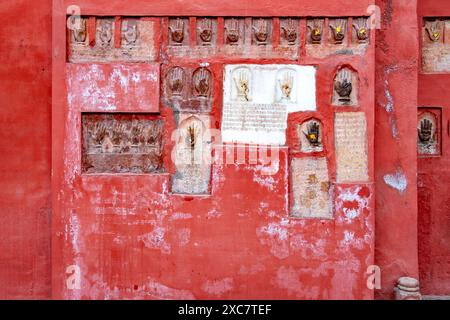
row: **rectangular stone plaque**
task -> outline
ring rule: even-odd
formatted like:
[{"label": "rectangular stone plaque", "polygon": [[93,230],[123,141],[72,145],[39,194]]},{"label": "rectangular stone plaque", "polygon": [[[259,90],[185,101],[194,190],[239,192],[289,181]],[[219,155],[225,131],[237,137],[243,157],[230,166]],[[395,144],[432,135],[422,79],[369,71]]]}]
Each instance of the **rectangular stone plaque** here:
[{"label": "rectangular stone plaque", "polygon": [[291,180],[292,200],[291,217],[304,218],[332,218],[332,207],[330,193],[330,184],[327,164],[327,160],[324,158],[297,158],[292,160],[291,165]]},{"label": "rectangular stone plaque", "polygon": [[223,142],[233,142],[268,145],[285,144],[286,138],[287,117],[289,112],[316,110],[315,67],[309,66],[287,65],[265,65],[244,64],[240,65],[225,65],[225,74],[223,100],[222,137]]},{"label": "rectangular stone plaque", "polygon": [[334,124],[335,134],[335,142],[337,181],[338,183],[351,182],[362,182],[368,180],[368,162],[367,139],[367,126],[365,116],[363,112],[341,112],[335,114]]},{"label": "rectangular stone plaque", "polygon": [[143,114],[107,114],[91,113],[93,114],[82,114],[82,139],[83,143],[82,154],[82,173],[159,173],[163,172],[162,151],[162,121]]}]

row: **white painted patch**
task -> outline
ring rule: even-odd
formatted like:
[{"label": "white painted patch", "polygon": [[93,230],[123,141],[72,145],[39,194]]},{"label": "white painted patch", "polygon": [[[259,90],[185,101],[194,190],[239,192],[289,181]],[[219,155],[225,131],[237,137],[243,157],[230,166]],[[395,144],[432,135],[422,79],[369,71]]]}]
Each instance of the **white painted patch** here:
[{"label": "white painted patch", "polygon": [[408,183],[406,177],[402,171],[398,170],[396,173],[392,174],[386,174],[384,177],[384,182],[389,186],[397,190],[401,193],[402,193],[406,190]]},{"label": "white painted patch", "polygon": [[169,254],[171,250],[170,244],[167,243],[165,239],[166,229],[161,227],[155,227],[153,231],[149,233],[142,235],[138,237],[138,240],[143,241],[145,246],[148,248],[153,249],[157,249],[161,250],[162,253]]},{"label": "white painted patch", "polygon": [[234,282],[232,278],[228,277],[220,280],[209,280],[205,282],[202,286],[202,290],[210,294],[218,296],[232,290],[233,288]]}]

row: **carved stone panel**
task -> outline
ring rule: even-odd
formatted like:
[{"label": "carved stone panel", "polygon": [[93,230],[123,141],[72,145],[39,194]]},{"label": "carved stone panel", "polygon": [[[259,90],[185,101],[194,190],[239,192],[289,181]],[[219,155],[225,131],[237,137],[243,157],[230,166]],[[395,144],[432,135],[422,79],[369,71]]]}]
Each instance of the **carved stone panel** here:
[{"label": "carved stone panel", "polygon": [[426,18],[423,20],[422,35],[422,68],[424,73],[435,73],[450,72],[450,18]]},{"label": "carved stone panel", "polygon": [[189,18],[169,18],[168,35],[169,41],[169,45],[174,46],[185,46],[189,45],[189,30],[190,32],[189,23]]},{"label": "carved stone panel", "polygon": [[358,17],[360,18],[355,18],[353,19],[352,32],[352,43],[355,44],[365,44],[369,42],[370,38],[370,31],[368,18],[364,17]]},{"label": "carved stone panel", "polygon": [[179,194],[209,194],[209,184],[211,172],[211,149],[209,133],[210,124],[208,115],[179,114],[179,124],[175,136],[176,144],[172,155],[175,166],[175,173],[172,180],[172,192]]},{"label": "carved stone panel", "polygon": [[337,73],[334,79],[333,84],[333,93],[332,104],[336,106],[357,106],[358,102],[359,79],[357,73],[348,67],[342,67]]},{"label": "carved stone panel", "polygon": [[336,179],[338,183],[353,182],[364,182],[368,181],[368,160],[367,137],[367,126],[364,112],[340,112],[335,114],[334,124],[335,134],[336,169]]},{"label": "carved stone panel", "polygon": [[242,18],[224,18],[224,44],[232,46],[242,46],[245,42],[245,20]]},{"label": "carved stone panel", "polygon": [[299,19],[291,18],[287,18],[289,19],[280,19],[280,45],[283,46],[293,46],[298,45],[299,41]]},{"label": "carved stone panel", "polygon": [[308,66],[286,65],[226,65],[225,70],[224,93],[222,119],[222,141],[227,142],[238,142],[256,144],[284,144],[286,139],[287,116],[289,112],[304,110],[316,110],[315,81],[315,68]]},{"label": "carved stone panel", "polygon": [[[155,46],[155,37],[154,33],[155,27],[155,21],[139,19],[140,18],[124,18],[117,24],[113,18],[97,18],[91,19],[83,17],[78,29],[69,30],[70,38],[68,46],[68,62],[113,62],[117,61],[138,62],[146,62],[155,61],[158,53]],[[115,34],[116,25],[120,25],[120,44],[115,43],[116,39]],[[90,34],[88,26],[91,22],[95,22],[95,34]]]},{"label": "carved stone panel", "polygon": [[417,142],[418,148],[418,154],[421,156],[427,156],[438,155],[440,154],[441,132],[441,109],[437,108],[420,108],[419,110],[417,130],[418,130],[418,138]]},{"label": "carved stone panel", "polygon": [[326,158],[296,158],[291,161],[291,180],[292,200],[291,217],[302,218],[332,218],[332,209],[330,183],[327,162]]},{"label": "carved stone panel", "polygon": [[163,77],[164,102],[176,111],[189,112],[207,112],[211,110],[212,99],[213,95],[214,80],[212,71],[206,67],[199,67],[197,68],[181,66],[171,66],[165,69]]},{"label": "carved stone panel", "polygon": [[128,114],[84,113],[82,117],[82,172],[90,174],[93,173],[159,173],[163,172],[162,152],[162,121],[150,117],[144,114]]},{"label": "carved stone panel", "polygon": [[252,18],[252,44],[260,46],[268,45],[272,45],[272,37],[273,23],[272,19],[268,18]]},{"label": "carved stone panel", "polygon": [[347,39],[347,23],[348,23],[347,19],[343,18],[338,18],[336,19],[332,18],[334,19],[329,19],[329,43],[335,45],[343,45],[346,43]]},{"label": "carved stone panel", "polygon": [[198,18],[196,23],[197,27],[196,34],[197,41],[197,45],[204,46],[212,46],[216,45],[217,41],[217,19],[209,18]]}]

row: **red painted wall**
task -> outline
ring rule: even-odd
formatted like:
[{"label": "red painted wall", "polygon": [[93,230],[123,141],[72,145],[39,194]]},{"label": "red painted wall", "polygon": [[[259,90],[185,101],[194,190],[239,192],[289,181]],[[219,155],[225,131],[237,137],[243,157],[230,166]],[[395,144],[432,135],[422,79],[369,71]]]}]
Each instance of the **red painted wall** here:
[{"label": "red painted wall", "polygon": [[[292,156],[287,148],[281,148],[277,174],[265,177],[258,166],[238,163],[212,166],[211,196],[179,196],[170,193],[170,175],[80,175],[80,111],[96,107],[71,99],[67,102],[67,95],[77,90],[79,65],[66,66],[64,5],[57,1],[54,29],[54,47],[56,51],[53,68],[54,87],[53,124],[53,185],[55,204],[53,214],[53,297],[66,299],[121,298],[155,299],[168,298],[227,299],[231,298],[314,299],[373,299],[373,291],[366,286],[366,269],[373,264],[374,238],[373,140],[375,55],[373,32],[371,42],[364,54],[330,56],[323,59],[302,55],[299,62],[279,58],[269,59],[229,57],[197,58],[190,56],[172,60],[163,56],[163,69],[172,64],[185,65],[208,61],[214,76],[214,101],[211,115],[213,127],[220,128],[222,92],[223,63],[287,63],[317,65],[317,93],[318,115],[323,118],[326,128],[328,157],[332,181],[335,176],[334,163],[333,111],[364,111],[368,123],[369,183],[334,184],[334,220],[288,218],[289,160]],[[350,11],[359,16],[365,16],[369,1],[350,7],[314,1],[315,11],[311,9],[312,1],[300,5],[295,1],[286,1],[282,12],[273,12],[273,6],[252,0],[226,9],[219,1],[211,1],[208,6],[202,1],[189,1],[181,12],[167,7],[165,1],[155,2],[147,9],[145,1],[135,1],[130,8],[112,0],[109,7],[86,1],[88,13],[101,15],[111,12],[125,14],[131,11],[143,16],[159,13],[191,16],[200,11],[208,13],[220,11],[224,15],[279,15],[284,12],[294,15],[307,15],[311,12],[321,11],[337,17],[348,16]],[[360,86],[358,108],[333,108],[330,103],[335,72],[341,64],[349,64],[359,72]],[[162,102],[160,109],[165,128],[165,136],[169,137],[175,128],[173,111]],[[66,267],[79,266],[81,274],[81,287],[75,290],[67,286]],[[169,156],[172,145],[168,137],[165,141],[165,165],[169,173],[173,173]],[[300,114],[289,117],[289,126],[294,126]],[[119,98],[125,93],[116,91]],[[116,111],[123,111],[119,104]]]},{"label": "red painted wall", "polygon": [[[442,114],[441,147],[442,155],[432,157],[421,157],[418,161],[418,188],[419,224],[419,259],[421,287],[424,294],[433,295],[450,295],[450,196],[448,190],[450,183],[450,130],[449,126],[450,116],[450,93],[448,89],[450,85],[450,74],[425,74],[420,72],[419,78],[418,107],[440,107]],[[423,17],[450,17],[450,3],[446,1],[439,1],[421,0],[418,9],[419,20],[420,25]],[[423,36],[419,30],[419,40]]]},{"label": "red painted wall", "polygon": [[[2,65],[0,65],[1,139],[10,143],[1,145],[0,166],[2,170],[0,204],[2,211],[0,218],[0,298],[49,298],[51,272],[49,240],[50,202],[50,119],[51,93],[50,74],[51,52],[51,0],[30,2],[20,0],[12,2],[1,2],[0,9],[4,23],[0,31]],[[417,42],[417,30],[415,0],[381,0],[376,2],[383,10],[383,29],[377,33],[376,108],[375,160],[377,197],[376,234],[376,259],[383,272],[383,288],[378,298],[390,298],[395,280],[402,275],[418,276],[417,257],[415,171],[416,120],[415,115],[416,102]],[[395,174],[399,168],[407,177],[408,187],[403,194],[385,184],[384,179],[385,174]],[[348,8],[358,13],[363,8],[351,0],[341,7],[342,2],[323,1],[328,13],[339,7],[343,8],[343,15],[350,14]],[[316,1],[305,2],[305,8],[317,15],[323,14],[323,10],[316,7]],[[274,7],[275,14],[290,13],[292,8],[288,5]],[[397,124],[400,140],[392,138],[392,122]],[[189,4],[196,14],[204,14],[203,7]],[[64,27],[64,21],[54,16],[58,28]],[[130,5],[128,14],[137,13],[138,7]],[[391,105],[394,100],[394,113],[387,112],[385,108]],[[52,143],[61,143],[63,138],[55,136]],[[108,2],[105,6],[113,12],[116,8]],[[404,69],[390,71],[390,66],[397,66]],[[440,9],[434,9],[433,15],[439,14]],[[400,29],[412,32],[396,32]],[[61,155],[54,151],[55,158]],[[62,169],[56,165],[55,171]],[[389,86],[386,92],[386,79]],[[245,8],[240,14],[246,14]]]},{"label": "red painted wall", "polygon": [[376,179],[376,263],[382,269],[382,288],[377,293],[379,299],[393,299],[393,288],[398,278],[404,276],[418,278],[417,234],[417,193],[416,180],[417,166],[416,145],[417,135],[416,124],[417,92],[418,52],[416,0],[382,0],[377,2],[382,12],[381,28],[377,34],[376,67],[376,105],[375,112],[376,124],[375,145]]},{"label": "red painted wall", "polygon": [[16,1],[1,1],[0,6],[2,25],[0,32],[0,135],[0,173],[0,299],[50,298],[50,235],[51,195],[50,183],[51,133],[50,123],[51,115],[51,0],[33,1],[20,0]]}]

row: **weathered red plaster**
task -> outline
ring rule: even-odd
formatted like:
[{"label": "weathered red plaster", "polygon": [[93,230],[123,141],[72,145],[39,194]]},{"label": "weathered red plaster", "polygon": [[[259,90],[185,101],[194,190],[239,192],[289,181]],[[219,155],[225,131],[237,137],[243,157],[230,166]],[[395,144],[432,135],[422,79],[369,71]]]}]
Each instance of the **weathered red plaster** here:
[{"label": "weathered red plaster", "polygon": [[2,25],[0,32],[0,113],[1,140],[0,149],[0,172],[0,299],[33,299],[50,297],[50,276],[51,272],[50,255],[50,243],[51,191],[50,187],[51,131],[50,124],[51,110],[51,0],[33,2],[21,0],[18,1],[1,1],[0,6]]}]

